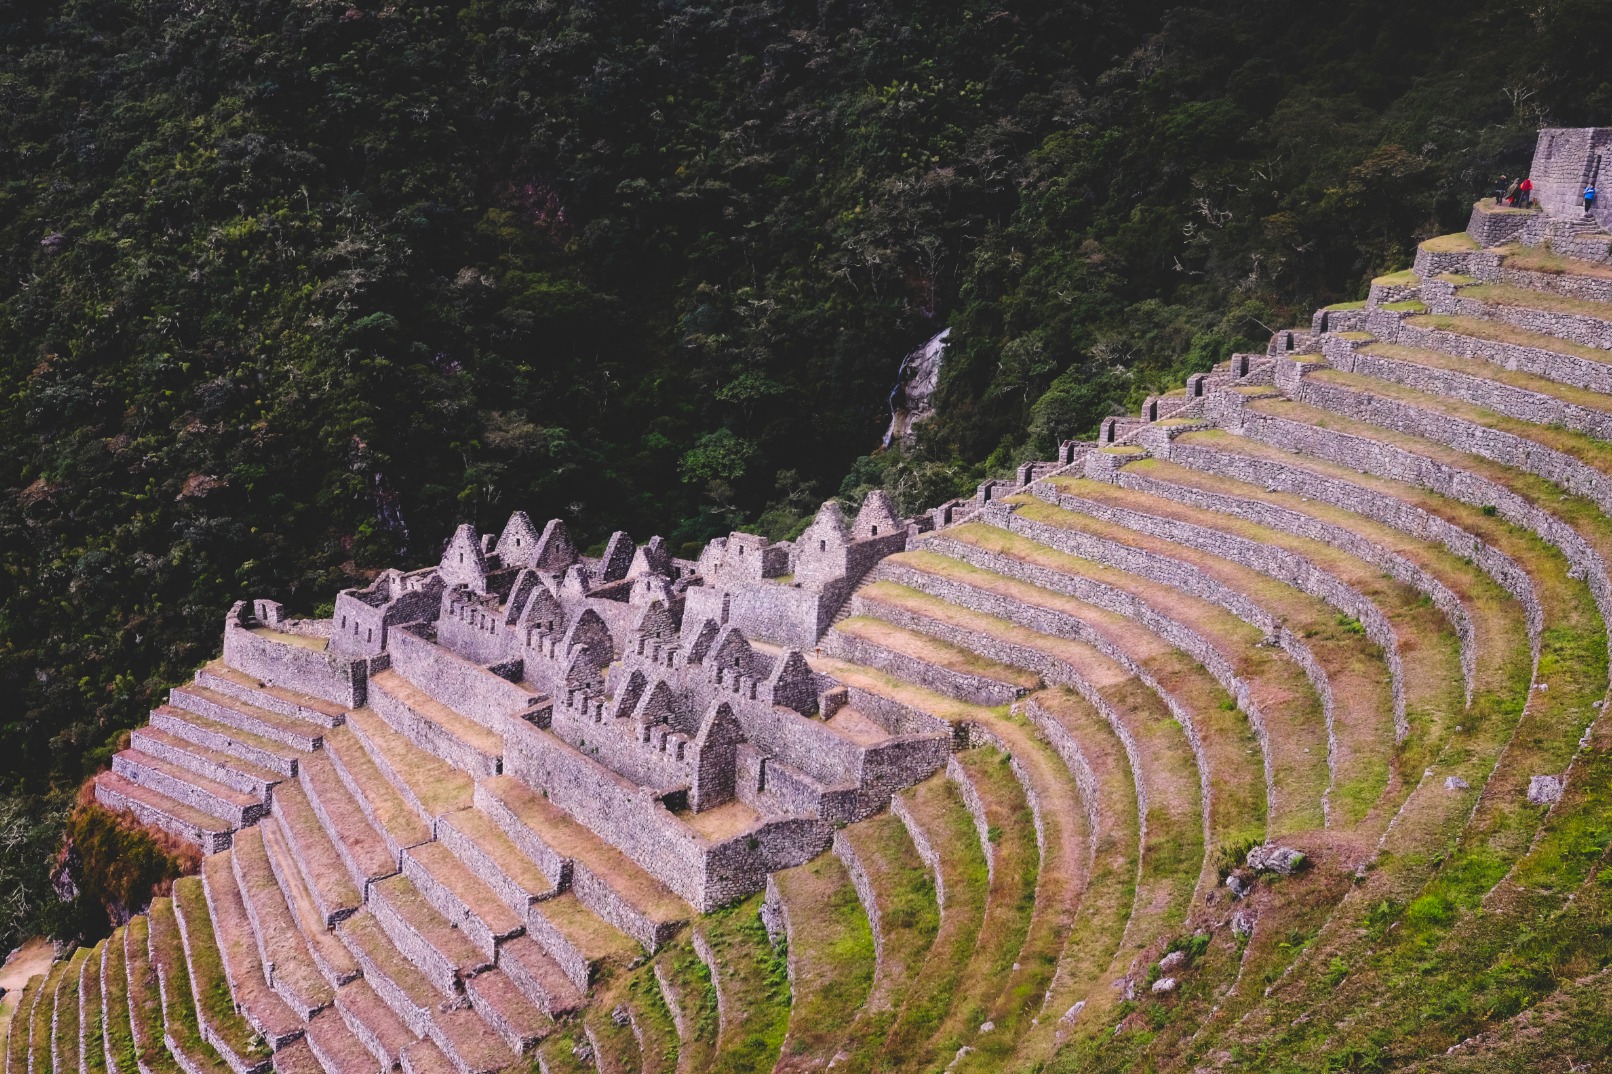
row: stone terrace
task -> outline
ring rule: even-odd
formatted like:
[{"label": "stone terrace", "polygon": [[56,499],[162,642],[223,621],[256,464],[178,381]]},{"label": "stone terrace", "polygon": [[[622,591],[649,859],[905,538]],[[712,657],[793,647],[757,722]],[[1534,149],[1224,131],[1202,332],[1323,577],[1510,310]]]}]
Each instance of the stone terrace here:
[{"label": "stone terrace", "polygon": [[[1475,207],[1470,232],[1424,242],[1413,267],[1206,373],[1000,482],[911,520],[874,492],[852,517],[831,501],[793,543],[731,533],[688,562],[618,532],[598,557],[581,555],[559,520],[540,528],[519,512],[495,535],[460,527],[432,569],[388,572],[338,596],[331,620],[292,620],[271,600],[238,605],[226,617],[222,655],[173,692],[95,783],[98,799],[202,847],[203,869],[99,947],[75,953],[22,992],[4,1071],[295,1071],[487,1074],[535,1059],[542,1070],[823,1069],[994,1071],[1031,1065],[1082,1039],[1211,1057],[1290,1026],[1357,1024],[1392,1038],[1410,966],[1336,981],[1327,967],[1368,964],[1372,914],[1482,880],[1471,900],[1504,915],[1573,889],[1507,887],[1543,856],[1562,870],[1601,782],[1612,582],[1612,246],[1563,196],[1602,133],[1545,132],[1538,161],[1552,192],[1542,212]],[[1158,1034],[1116,1037],[1144,1004],[1179,1006],[1195,1038]],[[1462,950],[1500,951],[1512,939],[1457,934]]]}]

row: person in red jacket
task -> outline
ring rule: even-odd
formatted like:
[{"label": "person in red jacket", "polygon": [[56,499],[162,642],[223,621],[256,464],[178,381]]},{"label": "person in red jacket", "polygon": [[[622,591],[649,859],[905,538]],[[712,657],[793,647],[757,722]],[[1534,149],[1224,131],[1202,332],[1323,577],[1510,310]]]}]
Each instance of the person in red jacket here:
[{"label": "person in red jacket", "polygon": [[1531,197],[1533,186],[1530,178],[1525,177],[1519,185],[1517,203],[1520,208],[1529,208],[1531,204]]}]

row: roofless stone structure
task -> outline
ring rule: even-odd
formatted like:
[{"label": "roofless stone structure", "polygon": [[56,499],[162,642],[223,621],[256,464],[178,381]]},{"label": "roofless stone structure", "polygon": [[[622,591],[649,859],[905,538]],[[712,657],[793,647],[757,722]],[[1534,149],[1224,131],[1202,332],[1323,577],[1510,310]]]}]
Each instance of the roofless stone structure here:
[{"label": "roofless stone structure", "polygon": [[[1257,878],[1312,861],[1324,905],[1303,906],[1316,952],[1345,950],[1366,907],[1415,897],[1451,848],[1472,841],[1499,874],[1572,838],[1586,780],[1604,780],[1606,671],[1570,644],[1601,629],[1612,606],[1612,237],[1569,196],[1597,173],[1612,131],[1542,131],[1534,171],[1541,209],[1476,205],[1468,232],[1422,243],[1412,270],[1376,280],[1366,301],[1330,307],[1102,429],[919,519],[901,519],[881,492],[850,515],[831,501],[793,543],[734,532],[688,562],[617,532],[597,559],[580,554],[563,523],[514,514],[496,535],[460,526],[435,566],[339,593],[331,619],[293,620],[271,599],[238,604],[225,617],[222,655],[173,692],[95,783],[99,800],[202,846],[204,869],[106,941],[29,983],[7,1042],[5,1074],[364,1072],[491,1074],[534,1052],[543,1070],[698,1070],[771,1013],[789,1022],[782,1053],[797,1069],[897,1041],[916,1069],[990,1070],[1036,1060],[1135,1001],[1174,1003],[1186,974],[1211,974],[1228,1045],[1267,996],[1230,985],[1247,973],[1284,986],[1291,913]],[[789,990],[758,984],[757,917],[788,948]],[[907,998],[928,996],[939,1021],[918,1026]],[[1213,958],[1170,949],[1199,928]],[[743,920],[711,911],[750,898]]]}]

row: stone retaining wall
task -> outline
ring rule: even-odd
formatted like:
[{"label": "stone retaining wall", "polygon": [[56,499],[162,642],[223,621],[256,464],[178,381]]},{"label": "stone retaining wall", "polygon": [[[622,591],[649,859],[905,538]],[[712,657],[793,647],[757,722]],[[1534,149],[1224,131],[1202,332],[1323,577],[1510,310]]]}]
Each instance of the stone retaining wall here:
[{"label": "stone retaining wall", "polygon": [[348,658],[293,643],[276,641],[271,634],[256,632],[240,622],[237,612],[232,611],[226,622],[223,643],[223,659],[229,666],[271,685],[281,686],[350,708],[362,707],[366,700],[367,666],[363,659]]},{"label": "stone retaining wall", "polygon": [[508,719],[533,708],[539,700],[529,689],[503,678],[420,635],[420,627],[405,627],[392,632],[389,650],[392,668],[439,703],[495,731],[502,731]]},{"label": "stone retaining wall", "polygon": [[[1402,738],[1406,731],[1403,672],[1397,637],[1390,622],[1373,601],[1305,558],[1281,548],[1206,527],[1131,510],[1121,510],[1041,485],[1036,494],[1048,503],[1171,542],[1213,554],[1280,581],[1329,604],[1360,621],[1368,638],[1382,648],[1391,676],[1396,736]],[[1328,704],[1329,757],[1333,743],[1331,708]],[[1183,567],[1196,573],[1196,568],[1183,563]]]},{"label": "stone retaining wall", "polygon": [[1612,587],[1608,583],[1606,567],[1599,554],[1568,524],[1501,485],[1479,475],[1382,442],[1248,411],[1238,426],[1244,434],[1277,447],[1300,452],[1386,478],[1405,482],[1480,507],[1493,507],[1500,517],[1532,532],[1564,554],[1571,568],[1588,583],[1602,617],[1612,622]]},{"label": "stone retaining wall", "polygon": [[1386,342],[1396,342],[1402,345],[1438,351],[1458,357],[1480,359],[1503,367],[1537,375],[1612,395],[1612,354],[1605,363],[1555,351],[1490,340],[1453,331],[1423,327],[1422,318],[1406,317],[1378,336]]},{"label": "stone retaining wall", "polygon": [[[989,520],[993,524],[1057,550],[1159,582],[1219,606],[1264,632],[1299,664],[1321,701],[1329,738],[1329,765],[1331,769],[1334,743],[1334,699],[1328,676],[1303,638],[1242,593],[1225,586],[1187,564],[1086,533],[1033,521],[1004,510]],[[1245,709],[1265,755],[1269,752],[1268,732],[1256,708]],[[1267,787],[1271,785],[1271,774],[1267,771]]]},{"label": "stone retaining wall", "polygon": [[1434,313],[1473,317],[1508,324],[1526,331],[1552,336],[1575,343],[1603,350],[1612,350],[1612,310],[1605,318],[1495,302],[1488,302],[1462,296],[1453,284],[1437,280],[1428,280],[1422,288],[1423,300]]},{"label": "stone retaining wall", "polygon": [[1554,396],[1506,384],[1496,380],[1401,360],[1360,350],[1349,341],[1329,341],[1326,354],[1329,364],[1343,372],[1350,372],[1401,385],[1431,394],[1457,399],[1521,420],[1541,425],[1557,425],[1606,440],[1612,440],[1612,412],[1573,404]]},{"label": "stone retaining wall", "polygon": [[1194,487],[1150,478],[1127,469],[1120,471],[1117,481],[1121,486],[1191,506],[1242,519],[1334,547],[1378,567],[1402,583],[1423,593],[1448,618],[1459,639],[1466,695],[1470,701],[1475,675],[1475,631],[1470,617],[1459,597],[1434,575],[1402,555],[1385,548],[1345,527],[1256,499],[1206,491]]},{"label": "stone retaining wall", "polygon": [[1465,530],[1422,508],[1357,484],[1279,462],[1177,441],[1172,447],[1171,461],[1206,473],[1247,481],[1275,491],[1304,496],[1348,510],[1421,540],[1442,546],[1453,555],[1469,559],[1522,604],[1526,615],[1531,646],[1537,656],[1542,626],[1542,608],[1531,578],[1513,559]]},{"label": "stone retaining wall", "polygon": [[[955,671],[885,648],[858,636],[835,630],[824,636],[822,652],[839,659],[885,671],[902,680],[969,703],[989,707],[1009,704],[1027,692],[1024,688],[981,676]],[[853,599],[853,610],[860,598]]]}]

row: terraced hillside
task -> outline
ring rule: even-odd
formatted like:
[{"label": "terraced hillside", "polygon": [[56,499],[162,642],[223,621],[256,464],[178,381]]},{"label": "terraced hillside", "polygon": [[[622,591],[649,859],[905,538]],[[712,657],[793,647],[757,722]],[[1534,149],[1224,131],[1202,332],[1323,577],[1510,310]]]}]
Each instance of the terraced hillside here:
[{"label": "terraced hillside", "polygon": [[[398,668],[375,673],[366,706],[338,706],[212,663],[157,710],[98,785],[102,798],[202,844],[204,868],[98,947],[75,952],[28,986],[7,1043],[5,1074],[316,1071],[480,1074],[534,1063],[544,1071],[1386,1070],[1589,1070],[1612,1063],[1612,767],[1607,624],[1612,605],[1612,254],[1592,260],[1454,235],[1425,243],[1413,271],[1379,281],[1367,304],[1334,308],[1105,428],[1101,443],[1078,443],[941,510],[866,574],[808,660],[856,699],[823,722],[847,741],[879,741],[900,713],[948,725],[954,748],[943,767],[833,832],[829,852],[768,877],[763,891],[706,914],[503,765],[507,741]],[[1573,252],[1596,254],[1575,228]]]}]

